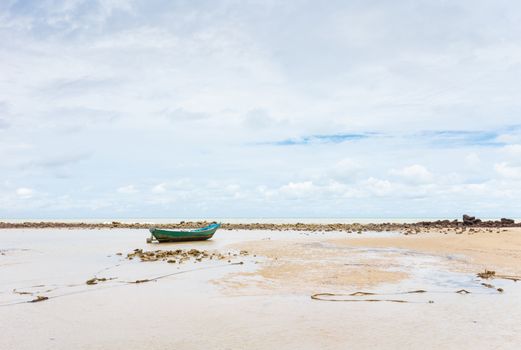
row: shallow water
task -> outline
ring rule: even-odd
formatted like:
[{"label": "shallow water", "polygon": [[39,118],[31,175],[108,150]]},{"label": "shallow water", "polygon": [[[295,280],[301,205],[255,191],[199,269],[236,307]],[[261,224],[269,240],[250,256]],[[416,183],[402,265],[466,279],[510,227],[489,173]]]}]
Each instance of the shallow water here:
[{"label": "shallow water", "polygon": [[[147,230],[40,230],[0,230],[0,330],[0,349],[104,349],[109,348],[146,349],[269,349],[367,349],[375,347],[389,349],[441,348],[516,349],[521,342],[521,282],[495,279],[487,282],[504,289],[503,293],[480,285],[483,281],[470,274],[452,268],[452,264],[465,264],[465,259],[457,255],[433,255],[404,249],[339,247],[326,241],[331,238],[358,239],[359,235],[334,232],[318,233],[256,231],[220,231],[211,241],[153,245],[146,244]],[[397,283],[385,283],[364,287],[363,291],[377,293],[376,297],[338,297],[346,299],[401,299],[409,303],[375,302],[337,302],[312,300],[307,290],[256,287],[255,283],[244,293],[230,293],[226,286],[214,281],[225,281],[233,274],[257,271],[268,259],[258,256],[234,257],[231,262],[243,261],[243,265],[232,265],[225,261],[208,261],[177,264],[131,261],[123,257],[135,249],[206,249],[234,253],[237,243],[258,242],[289,242],[321,254],[331,252],[332,261],[364,269],[363,263],[377,265],[392,271],[406,272],[410,277]],[[130,284],[121,282],[155,277],[176,272],[185,272],[148,283]],[[116,279],[89,286],[84,281],[96,276]],[[45,295],[51,299],[38,303],[24,303],[38,295]],[[344,294],[360,291],[359,287],[346,285],[343,289]],[[380,235],[397,235],[393,233],[369,233],[362,236]],[[467,295],[454,293],[461,288],[470,291]],[[400,294],[420,289],[428,293]],[[329,292],[329,286],[324,285],[318,292]],[[268,286],[285,281],[267,281]],[[13,289],[35,295],[13,293]]]}]

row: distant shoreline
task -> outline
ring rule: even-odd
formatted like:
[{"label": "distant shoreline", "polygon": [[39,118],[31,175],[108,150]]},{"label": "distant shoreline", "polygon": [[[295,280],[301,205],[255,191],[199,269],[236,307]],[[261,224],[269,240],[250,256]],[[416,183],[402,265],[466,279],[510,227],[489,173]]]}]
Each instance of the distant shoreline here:
[{"label": "distant shoreline", "polygon": [[[357,232],[374,231],[378,232],[387,231],[407,231],[418,232],[426,230],[441,229],[493,228],[521,227],[521,222],[516,222],[512,219],[488,220],[482,221],[473,217],[467,217],[463,220],[448,220],[420,221],[412,223],[398,223],[394,222],[382,223],[261,223],[222,223],[222,229],[229,230],[260,230],[283,231],[289,230],[304,231],[334,231]],[[211,221],[185,221],[166,223],[132,223],[113,221],[108,223],[70,222],[54,222],[50,221],[32,222],[0,222],[0,229],[22,229],[26,228],[35,229],[46,229],[50,228],[63,229],[148,229],[152,227],[161,228],[174,228],[187,229],[198,228],[207,225]]]}]

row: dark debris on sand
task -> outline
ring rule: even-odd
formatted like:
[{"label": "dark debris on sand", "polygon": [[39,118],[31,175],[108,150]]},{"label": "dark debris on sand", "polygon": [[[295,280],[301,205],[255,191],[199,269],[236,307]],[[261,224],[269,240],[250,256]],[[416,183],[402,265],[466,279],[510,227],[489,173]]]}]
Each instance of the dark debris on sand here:
[{"label": "dark debris on sand", "polygon": [[49,299],[48,297],[44,296],[37,296],[36,298],[28,302],[32,303],[44,301]]},{"label": "dark debris on sand", "polygon": [[130,260],[138,258],[143,262],[164,261],[171,263],[176,263],[180,264],[186,261],[193,260],[191,261],[200,262],[204,260],[228,260],[233,257],[243,256],[247,256],[249,253],[243,250],[238,253],[231,253],[225,254],[218,252],[212,252],[205,250],[192,249],[188,250],[179,249],[173,250],[164,250],[144,251],[141,249],[136,249],[131,253],[127,254],[126,258]]},{"label": "dark debris on sand", "polygon": [[494,277],[496,273],[495,271],[487,270],[486,270],[483,272],[477,273],[477,276],[483,279],[489,279]]},{"label": "dark debris on sand", "polygon": [[85,282],[88,285],[95,285],[99,283],[99,282],[103,282],[115,279],[116,278],[101,278],[95,277],[90,279]]},{"label": "dark debris on sand", "polygon": [[511,280],[515,282],[521,280],[521,276],[511,275],[499,274],[492,270],[487,270],[485,269],[484,271],[476,274],[478,278],[485,279],[494,279],[492,278]]}]

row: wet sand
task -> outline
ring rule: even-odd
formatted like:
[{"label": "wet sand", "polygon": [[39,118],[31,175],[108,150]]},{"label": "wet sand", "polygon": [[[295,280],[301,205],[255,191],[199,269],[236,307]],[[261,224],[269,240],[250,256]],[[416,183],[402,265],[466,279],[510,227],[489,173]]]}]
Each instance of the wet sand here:
[{"label": "wet sand", "polygon": [[[220,230],[211,241],[170,244],[146,244],[147,231],[124,229],[100,230],[35,229],[0,229],[0,349],[98,349],[115,348],[138,349],[269,349],[358,349],[381,348],[516,349],[521,341],[521,283],[502,278],[482,279],[475,275],[485,269],[494,269],[498,275],[517,275],[521,273],[521,230],[509,227],[506,232],[425,233],[405,235],[399,232],[366,232],[362,234],[338,232]],[[184,260],[173,255],[164,260],[142,262],[135,250],[196,250],[207,253],[206,257],[196,254]],[[27,303],[39,296],[50,298],[41,302]],[[330,293],[335,295],[322,294],[315,300],[310,297],[318,293]],[[85,283],[97,277],[94,285]]]},{"label": "wet sand", "polygon": [[432,232],[406,237],[399,236],[391,237],[363,238],[352,240],[331,240],[331,242],[342,246],[357,247],[392,248],[409,250],[442,256],[458,256],[463,260],[464,264],[455,264],[453,268],[459,268],[468,271],[488,269],[497,270],[507,274],[521,275],[521,228],[511,228],[503,229],[499,232],[495,231],[491,232],[484,231],[480,232],[466,232],[461,234]]}]

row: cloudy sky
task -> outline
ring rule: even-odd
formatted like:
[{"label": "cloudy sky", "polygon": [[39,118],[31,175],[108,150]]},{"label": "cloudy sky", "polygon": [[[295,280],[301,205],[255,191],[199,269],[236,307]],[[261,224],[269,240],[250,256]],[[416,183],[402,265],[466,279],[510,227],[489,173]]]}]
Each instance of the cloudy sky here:
[{"label": "cloudy sky", "polygon": [[458,217],[464,212],[487,217],[508,216],[521,217],[521,3],[517,1],[442,0],[260,1],[78,0],[62,1],[5,0],[0,3],[0,218],[246,217]]}]

